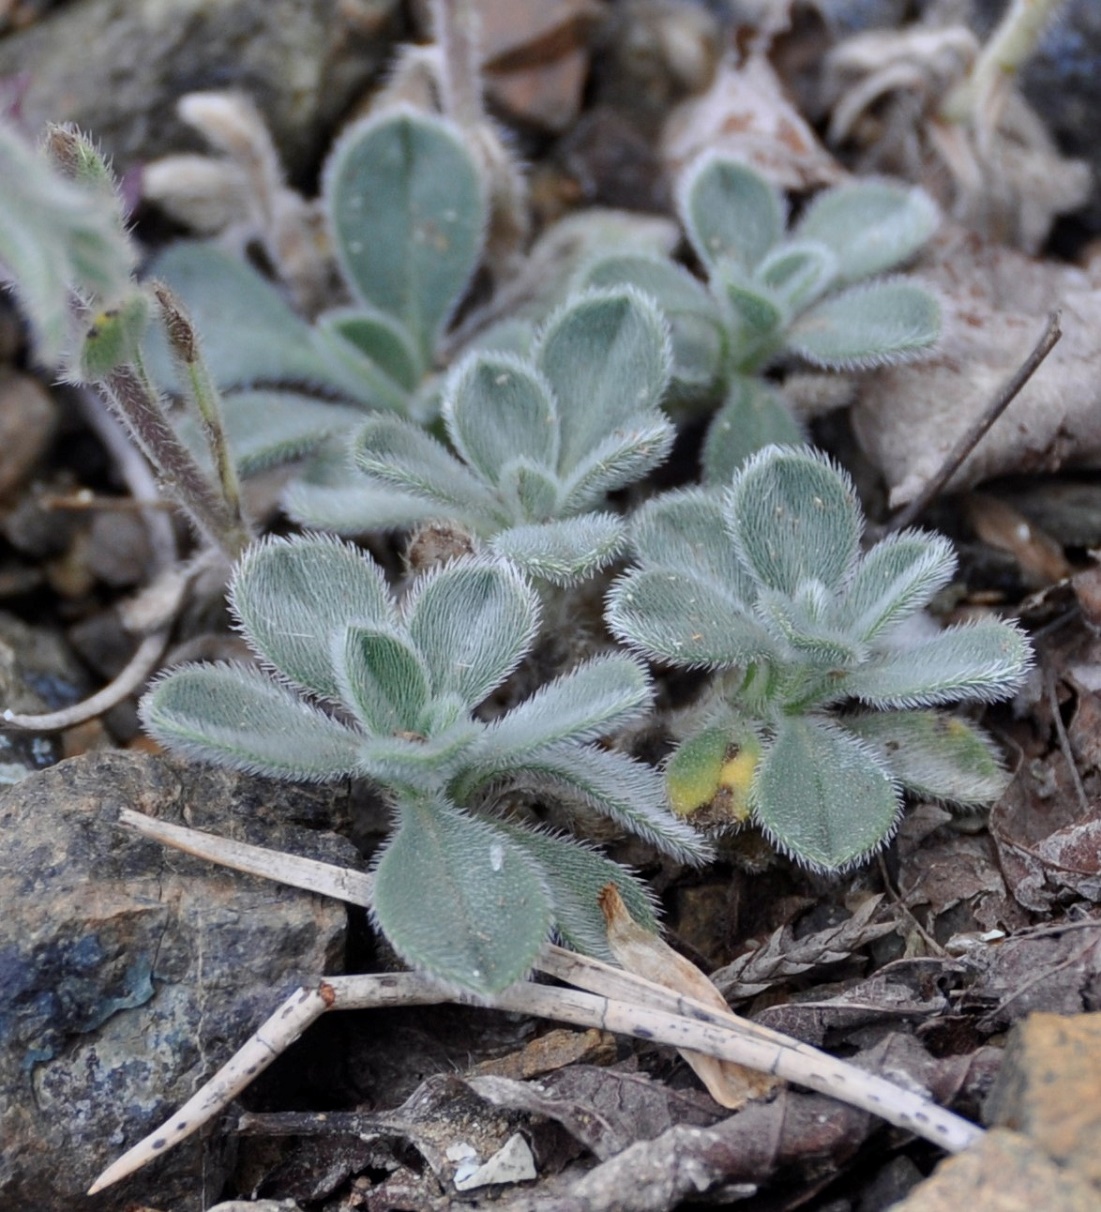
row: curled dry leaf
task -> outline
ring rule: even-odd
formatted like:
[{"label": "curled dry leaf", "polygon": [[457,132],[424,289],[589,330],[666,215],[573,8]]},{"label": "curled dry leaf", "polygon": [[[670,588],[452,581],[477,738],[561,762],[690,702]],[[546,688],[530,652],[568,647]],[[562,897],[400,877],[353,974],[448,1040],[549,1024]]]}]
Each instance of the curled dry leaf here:
[{"label": "curled dry leaf", "polygon": [[895,921],[873,922],[883,898],[877,894],[867,898],[851,916],[837,926],[832,926],[800,939],[794,937],[790,924],[786,924],[775,931],[759,946],[715,972],[711,980],[730,1002],[754,997],[786,979],[803,974],[815,968],[845,960],[865,944],[895,930]]},{"label": "curled dry leaf", "polygon": [[[630,915],[615,885],[610,883],[600,893],[600,905],[606,921],[609,947],[619,964],[629,972],[726,1012],[730,1009],[722,995],[701,970],[676,952],[658,936],[636,923]],[[768,1096],[781,1083],[775,1076],[754,1071],[737,1064],[681,1048],[680,1054],[696,1073],[717,1103],[731,1109],[740,1109],[748,1102]]]},{"label": "curled dry leaf", "polygon": [[663,134],[662,155],[671,180],[704,151],[714,151],[742,158],[780,188],[799,191],[840,183],[846,175],[790,101],[768,60],[756,54],[737,67],[728,62],[720,67],[708,92],[681,104],[672,112]]},{"label": "curled dry leaf", "polygon": [[882,369],[863,381],[852,421],[861,445],[886,477],[892,509],[912,501],[937,471],[948,451],[984,410],[1043,330],[1047,315],[1061,308],[1063,339],[948,483],[955,492],[996,475],[1053,471],[1065,466],[1097,466],[1101,461],[1101,360],[1095,334],[1101,326],[1101,289],[1080,269],[1037,260],[984,241],[960,228],[946,225],[935,239],[922,266],[924,281],[938,292],[945,310],[942,337],[934,354],[924,361]]}]

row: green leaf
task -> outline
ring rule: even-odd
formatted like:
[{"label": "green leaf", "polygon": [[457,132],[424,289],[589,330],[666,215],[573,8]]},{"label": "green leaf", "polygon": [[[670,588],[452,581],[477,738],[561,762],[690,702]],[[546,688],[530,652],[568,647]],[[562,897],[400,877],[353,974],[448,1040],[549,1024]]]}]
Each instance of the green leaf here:
[{"label": "green leaf", "polygon": [[897,782],[917,795],[969,806],[980,806],[998,799],[1008,785],[1011,776],[1005,771],[994,743],[984,732],[961,718],[935,711],[895,711],[844,717],[843,726],[877,750]]},{"label": "green leaf", "polygon": [[643,566],[687,575],[707,582],[728,597],[733,608],[749,607],[755,598],[756,586],[741,565],[725,527],[722,499],[718,494],[703,489],[692,488],[660,494],[644,505],[634,516],[631,529],[631,542]]},{"label": "green leaf", "polygon": [[520,456],[508,460],[499,470],[497,475],[498,497],[505,509],[517,523],[539,524],[548,521],[559,513],[560,487],[556,474],[526,457]]},{"label": "green leaf", "polygon": [[[271,389],[235,391],[222,396],[222,412],[227,439],[239,472],[246,476],[298,459],[322,447],[332,439],[353,432],[363,421],[362,411],[295,392]],[[202,462],[208,462],[208,448],[196,418],[189,413],[173,420],[181,438]]]},{"label": "green leaf", "polygon": [[577,461],[564,483],[558,512],[563,515],[578,513],[603,500],[608,493],[638,480],[663,462],[671,451],[676,435],[674,426],[661,414],[657,416],[639,417],[634,424],[627,424],[608,435]]},{"label": "green leaf", "polygon": [[605,919],[599,905],[599,894],[611,883],[617,887],[633,919],[647,929],[658,932],[654,898],[648,887],[624,867],[575,839],[541,830],[535,831],[503,820],[495,824],[538,864],[553,905],[554,929],[563,945],[608,962],[614,962],[607,940]]},{"label": "green leaf", "polygon": [[[377,399],[369,385],[339,362],[323,356],[308,325],[290,309],[272,285],[248,265],[211,244],[180,240],[155,259],[150,273],[165,281],[182,302],[201,338],[204,358],[218,387],[244,387],[259,383],[295,383],[327,388],[368,407],[377,406]],[[169,358],[162,345],[149,349],[150,370],[164,387],[175,381]]]},{"label": "green leaf", "polygon": [[626,542],[622,520],[613,514],[600,513],[538,524],[513,527],[500,531],[488,544],[493,552],[512,561],[528,575],[561,586],[572,585],[593,575],[620,554]]},{"label": "green leaf", "polygon": [[768,362],[781,348],[782,335],[790,317],[789,311],[782,301],[733,262],[727,261],[716,267],[712,281],[713,288],[726,307],[732,329],[730,360],[736,371],[751,373]]},{"label": "green leaf", "polygon": [[551,903],[539,867],[504,831],[485,821],[468,817],[446,802],[404,797],[399,804],[399,828],[383,851],[375,873],[374,920],[388,941],[409,965],[457,987],[484,997],[499,992],[526,976],[552,925]]},{"label": "green leaf", "polygon": [[361,307],[333,309],[321,315],[316,322],[317,330],[330,333],[353,346],[391,380],[396,389],[411,393],[417,388],[426,369],[420,361],[418,353],[407,332],[400,323],[385,313]]},{"label": "green leaf", "polygon": [[726,521],[744,565],[762,585],[793,596],[803,580],[817,580],[829,589],[837,589],[852,571],[858,555],[863,521],[852,481],[823,455],[811,450],[771,446],[757,453],[736,474],[724,500]]},{"label": "green leaf", "polygon": [[812,202],[795,228],[795,235],[801,239],[821,241],[837,255],[841,280],[851,281],[889,270],[909,258],[925,244],[940,222],[936,205],[924,191],[886,182],[865,180],[824,191]]},{"label": "green leaf", "polygon": [[439,794],[467,764],[469,750],[485,726],[470,717],[463,704],[436,697],[427,703],[422,716],[424,732],[417,733],[378,734],[364,738],[355,772],[360,777],[367,778],[400,794],[412,793]]},{"label": "green leaf", "polygon": [[505,561],[474,558],[454,561],[423,576],[415,584],[405,603],[409,633],[427,666],[434,696],[453,692],[469,707],[474,707],[506,679],[529,649],[537,631],[539,611],[535,593],[517,570]]},{"label": "green leaf", "polygon": [[766,256],[757,267],[754,278],[772,297],[780,301],[789,313],[799,311],[826,292],[833,282],[837,269],[837,259],[824,244],[806,241],[785,241]]},{"label": "green leaf", "polygon": [[438,517],[441,508],[424,498],[397,491],[389,485],[373,480],[352,466],[347,451],[334,449],[330,443],[285,490],[281,504],[288,516],[301,525],[349,536],[390,529],[409,529]]},{"label": "green leaf", "polygon": [[6,122],[0,126],[0,262],[6,267],[29,323],[36,355],[45,366],[56,367],[68,349],[72,337],[71,296],[74,290],[95,300],[99,306],[112,306],[132,288],[131,275],[136,257],[118,219],[118,203],[112,192],[65,179]]},{"label": "green leaf", "polygon": [[788,348],[814,364],[835,369],[865,368],[893,364],[917,357],[929,349],[939,337],[941,324],[940,307],[935,297],[922,287],[912,282],[895,279],[875,282],[850,289],[821,301],[802,314],[787,330],[785,341]]},{"label": "green leaf", "polygon": [[697,832],[673,816],[666,804],[663,778],[658,771],[621,753],[565,741],[541,747],[526,754],[503,754],[499,761],[473,759],[463,781],[503,782],[509,787],[573,800],[599,812],[678,861],[695,865],[710,857],[710,848]]},{"label": "green leaf", "polygon": [[494,528],[507,520],[495,506],[490,488],[417,424],[390,416],[379,415],[371,418],[364,424],[353,444],[353,458],[357,467],[377,482],[425,500],[434,506],[433,516],[454,517],[473,526]]},{"label": "green leaf", "polygon": [[474,354],[463,360],[449,376],[444,393],[443,415],[450,439],[461,456],[492,485],[498,482],[502,468],[513,458],[520,457],[552,470],[558,457],[558,433],[556,409],[551,388],[542,375],[516,357],[499,354]]},{"label": "green leaf", "polygon": [[764,587],[760,590],[756,605],[756,615],[780,642],[778,647],[789,646],[801,661],[820,669],[835,671],[853,667],[866,658],[867,648],[843,628],[836,625],[832,608],[833,598],[820,583],[811,581],[804,584],[795,597]]},{"label": "green leaf", "polygon": [[731,258],[748,271],[753,271],[764,256],[782,238],[785,220],[784,208],[779,193],[761,176],[746,164],[717,155],[702,157],[685,177],[679,190],[678,206],[688,237],[701,260],[712,269],[724,258]]},{"label": "green leaf", "polygon": [[580,281],[581,286],[604,288],[631,285],[653,297],[669,322],[672,341],[674,381],[679,394],[696,393],[706,389],[714,382],[720,369],[725,342],[723,321],[708,290],[683,267],[667,259],[639,254],[620,254],[602,257],[587,267]]},{"label": "green leaf", "polygon": [[342,692],[342,701],[354,709],[357,717],[370,733],[385,735],[401,731],[414,732],[419,730],[421,714],[429,697],[427,672],[417,654],[395,630],[352,626],[333,638],[333,660]]},{"label": "green leaf", "polygon": [[1021,684],[1034,659],[1027,637],[1011,623],[988,620],[948,628],[931,639],[897,648],[889,648],[874,656],[867,664],[847,674],[837,691],[855,697],[871,706],[883,708],[915,708],[965,700],[992,702],[1011,697]]},{"label": "green leaf", "polygon": [[144,727],[159,743],[195,759],[275,778],[322,781],[345,777],[357,767],[363,738],[307,703],[259,671],[243,665],[182,665],[157,680],[141,701],[140,712]]},{"label": "green leaf", "polygon": [[561,439],[558,469],[564,476],[574,470],[603,441],[617,432],[650,424],[668,385],[672,363],[669,338],[664,320],[653,303],[645,296],[629,287],[616,291],[591,292],[574,297],[552,315],[538,337],[534,358],[553,390],[558,405]]},{"label": "green leaf", "polygon": [[863,556],[845,593],[842,610],[842,624],[856,636],[865,641],[874,639],[896,623],[912,615],[930,601],[932,597],[950,581],[956,566],[956,558],[950,542],[941,536],[907,529],[889,536],[878,543]]},{"label": "green leaf", "polygon": [[402,323],[415,341],[422,365],[430,365],[439,335],[466,290],[481,255],[487,215],[485,192],[477,165],[457,128],[447,121],[410,109],[397,109],[353,124],[339,139],[324,170],[323,191],[339,263],[359,297]]},{"label": "green leaf", "polygon": [[755,819],[772,842],[803,865],[815,870],[835,871],[859,864],[890,840],[902,805],[891,778],[869,747],[826,720],[797,716],[781,718],[773,743],[765,751],[751,793]]},{"label": "green leaf", "polygon": [[301,687],[337,702],[341,696],[340,680],[332,663],[332,638],[352,622],[378,626],[392,623],[394,614],[383,573],[368,557],[346,543],[325,536],[301,536],[286,539],[269,537],[250,547],[238,561],[229,590],[230,603],[251,645],[267,661]]},{"label": "green leaf", "polygon": [[640,569],[629,572],[614,583],[607,599],[606,623],[614,635],[651,658],[683,668],[733,668],[775,658],[774,642],[766,631],[717,586],[685,572],[660,569]]},{"label": "green leaf", "polygon": [[570,740],[581,742],[596,741],[639,717],[652,703],[653,694],[648,675],[640,663],[628,655],[617,653],[593,659],[544,685],[531,696],[488,725],[476,748],[473,761],[490,762],[496,767],[505,768],[512,757],[521,760],[534,748],[559,741]]},{"label": "green leaf", "polygon": [[803,432],[780,392],[759,378],[747,376],[736,376],[731,383],[724,404],[716,413],[708,429],[702,456],[705,484],[718,486],[729,483],[734,473],[753,455],[768,445],[802,445],[806,441]]}]

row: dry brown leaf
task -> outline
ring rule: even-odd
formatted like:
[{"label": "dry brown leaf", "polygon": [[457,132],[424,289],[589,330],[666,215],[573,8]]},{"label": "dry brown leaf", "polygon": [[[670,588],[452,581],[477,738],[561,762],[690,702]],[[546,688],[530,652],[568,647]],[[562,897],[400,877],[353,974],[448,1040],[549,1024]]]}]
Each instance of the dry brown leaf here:
[{"label": "dry brown leaf", "polygon": [[1005,501],[984,493],[968,494],[965,504],[967,519],[978,538],[991,546],[1011,554],[1017,562],[1026,585],[1032,589],[1038,589],[1057,582],[1070,575],[1072,570],[1059,543],[1027,519],[1021,512]]},{"label": "dry brown leaf", "polygon": [[764,943],[714,973],[711,980],[730,1001],[750,998],[791,977],[804,974],[814,968],[843,961],[868,942],[896,929],[894,921],[873,923],[873,918],[883,898],[877,895],[866,898],[853,915],[838,925],[827,928],[800,939],[794,937],[790,924],[786,924],[772,933]]},{"label": "dry brown leaf", "polygon": [[754,55],[738,66],[729,62],[721,65],[709,90],[675,108],[667,123],[662,141],[662,156],[672,179],[702,152],[716,150],[744,159],[782,189],[801,191],[837,183],[847,176],[792,104],[768,60]]},{"label": "dry brown leaf", "polygon": [[[615,885],[610,883],[601,892],[600,905],[606,921],[609,947],[619,964],[627,971],[726,1012],[730,1009],[724,997],[700,969],[676,952],[658,936],[640,926],[630,915]],[[763,1098],[782,1083],[775,1077],[689,1050],[680,1049],[680,1054],[696,1073],[717,1103],[731,1109],[739,1109],[751,1100]]]},{"label": "dry brown leaf", "polygon": [[948,225],[938,234],[921,266],[921,278],[939,294],[944,308],[943,335],[934,353],[926,361],[882,369],[863,381],[852,422],[862,446],[887,479],[892,509],[914,500],[959,437],[972,425],[1037,341],[1052,310],[1061,309],[1063,336],[1041,367],[952,478],[949,488],[957,491],[996,475],[1101,465],[1101,350],[1095,334],[1101,329],[1101,292],[1086,273],[1070,266],[1035,260]]}]

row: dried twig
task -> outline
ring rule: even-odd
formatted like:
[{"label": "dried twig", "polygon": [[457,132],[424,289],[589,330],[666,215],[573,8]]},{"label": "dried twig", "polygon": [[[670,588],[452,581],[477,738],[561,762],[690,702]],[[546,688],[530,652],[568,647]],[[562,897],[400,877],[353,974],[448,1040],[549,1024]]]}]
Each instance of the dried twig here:
[{"label": "dried twig", "polygon": [[[537,969],[590,992],[578,992],[525,983],[516,985],[485,1003],[487,1007],[605,1029],[703,1053],[782,1077],[872,1112],[953,1152],[968,1147],[983,1130],[924,1098],[791,1039],[596,960],[547,945],[536,963]],[[192,1134],[213,1117],[327,1009],[356,1009],[387,1004],[419,1004],[455,1000],[453,992],[427,977],[411,974],[332,978],[293,994],[243,1047],[181,1110],[107,1169],[90,1190],[96,1192],[126,1176]],[[231,867],[362,905],[370,902],[373,881],[369,875],[185,829],[123,810],[119,821],[158,840]]]},{"label": "dried twig", "polygon": [[1044,332],[1029,355],[997,394],[982,414],[960,438],[946,456],[937,472],[924,486],[919,494],[884,526],[884,534],[910,526],[938,495],[992,425],[1016,397],[1043,362],[1061,337],[1060,312],[1056,311],[1050,315]]}]

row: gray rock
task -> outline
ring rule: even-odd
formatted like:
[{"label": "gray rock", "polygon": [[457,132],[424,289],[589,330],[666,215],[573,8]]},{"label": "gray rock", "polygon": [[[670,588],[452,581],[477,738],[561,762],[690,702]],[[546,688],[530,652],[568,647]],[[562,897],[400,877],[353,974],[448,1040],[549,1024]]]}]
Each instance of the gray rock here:
[{"label": "gray rock", "polygon": [[73,121],[96,136],[121,170],[154,156],[196,145],[194,135],[175,117],[175,100],[186,91],[241,89],[252,95],[266,115],[292,173],[315,165],[328,133],[388,57],[401,8],[396,0],[82,0],[53,12],[28,29],[0,40],[0,78],[21,74],[28,80],[19,111],[33,131],[48,121]]},{"label": "gray rock", "polygon": [[120,1186],[87,1201],[81,1193],[113,1158],[159,1124],[228,1058],[293,988],[340,969],[346,922],[341,904],[219,868],[138,837],[114,823],[123,805],[174,822],[347,865],[356,862],[351,845],[323,829],[339,791],[289,786],[143,754],[107,752],[64,761],[0,792],[0,1120],[0,1210],[108,1212],[140,1204],[191,1212],[218,1197],[220,1162],[195,1138]]}]

